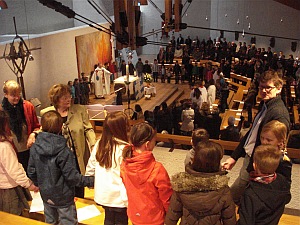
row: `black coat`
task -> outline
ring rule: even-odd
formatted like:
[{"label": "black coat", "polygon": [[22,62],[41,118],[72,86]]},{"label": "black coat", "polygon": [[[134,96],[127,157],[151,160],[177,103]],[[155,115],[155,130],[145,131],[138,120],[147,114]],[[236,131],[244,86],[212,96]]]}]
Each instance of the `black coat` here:
[{"label": "black coat", "polygon": [[277,225],[284,211],[285,205],[290,202],[291,196],[289,186],[284,179],[285,179],[281,174],[277,174],[276,179],[272,182],[268,184],[259,183],[251,180],[247,187],[241,200],[241,204],[239,210],[239,218],[238,225],[250,225],[260,224]]},{"label": "black coat", "polygon": [[[273,120],[277,120],[285,124],[289,132],[290,126],[290,118],[289,113],[286,107],[281,99],[281,95],[271,99],[266,102],[267,110],[265,116],[260,124],[258,131],[255,145],[250,160],[247,170],[249,172],[254,170],[253,167],[253,157],[255,148],[261,144],[260,139],[261,130],[265,124]],[[239,158],[245,156],[245,151],[244,146],[248,136],[250,133],[251,129],[250,129],[247,134],[243,137],[240,143],[234,151],[231,156],[231,157],[237,161]],[[262,100],[259,106],[259,111],[262,109],[264,102]]]}]

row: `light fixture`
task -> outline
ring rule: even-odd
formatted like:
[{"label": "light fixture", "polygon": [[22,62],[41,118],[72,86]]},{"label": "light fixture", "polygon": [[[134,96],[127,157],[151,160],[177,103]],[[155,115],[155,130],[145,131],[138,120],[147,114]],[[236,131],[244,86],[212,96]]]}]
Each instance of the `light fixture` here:
[{"label": "light fixture", "polygon": [[248,28],[250,31],[251,27],[251,24],[249,23]]},{"label": "light fixture", "polygon": [[7,7],[7,3],[3,0],[0,0],[0,10],[5,9],[9,8]]},{"label": "light fixture", "polygon": [[283,18],[281,16],[280,22],[282,23],[283,22]]},{"label": "light fixture", "polygon": [[208,17],[206,16],[205,20],[208,21]]},{"label": "light fixture", "polygon": [[244,29],[243,28],[242,38],[243,37],[244,39],[245,35]]},{"label": "light fixture", "polygon": [[238,18],[237,20],[237,24],[241,23],[240,22]]}]

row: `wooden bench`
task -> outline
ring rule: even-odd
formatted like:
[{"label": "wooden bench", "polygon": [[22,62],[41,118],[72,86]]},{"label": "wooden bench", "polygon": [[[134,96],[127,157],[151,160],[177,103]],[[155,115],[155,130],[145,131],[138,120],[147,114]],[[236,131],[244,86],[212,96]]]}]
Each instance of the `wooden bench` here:
[{"label": "wooden bench", "polygon": [[[185,136],[168,134],[164,134],[158,133],[157,136],[157,141],[167,142],[175,144],[191,145],[191,137]],[[229,150],[234,151],[237,146],[238,146],[239,142],[226,141],[222,140],[211,139],[211,141],[213,141],[222,145],[225,150]],[[300,149],[291,148],[287,148],[288,156],[291,158],[295,158],[300,159]]]},{"label": "wooden bench", "polygon": [[299,124],[299,115],[298,106],[293,106],[293,110],[294,120],[294,124]]},{"label": "wooden bench", "polygon": [[25,217],[12,214],[0,211],[0,217],[1,219],[0,224],[11,225],[45,225],[46,223],[36,220],[28,218]]}]

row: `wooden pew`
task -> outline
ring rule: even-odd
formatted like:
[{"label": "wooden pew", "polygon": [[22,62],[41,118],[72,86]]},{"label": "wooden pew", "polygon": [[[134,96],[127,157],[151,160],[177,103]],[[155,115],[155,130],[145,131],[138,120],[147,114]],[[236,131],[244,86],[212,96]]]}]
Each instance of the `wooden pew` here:
[{"label": "wooden pew", "polygon": [[294,120],[294,124],[299,124],[299,117],[298,106],[293,106],[293,110]]},{"label": "wooden pew", "polygon": [[45,225],[46,223],[36,220],[28,218],[25,217],[12,214],[0,211],[0,224],[11,225]]},{"label": "wooden pew", "polygon": [[[190,145],[191,141],[191,137],[178,135],[166,134],[157,133],[157,141],[168,142],[176,144]],[[224,149],[233,151],[238,146],[239,142],[226,141],[222,140],[211,139],[211,141],[217,142],[218,143],[223,146]],[[295,158],[300,159],[300,149],[291,148],[287,148],[288,156],[291,158]]]}]

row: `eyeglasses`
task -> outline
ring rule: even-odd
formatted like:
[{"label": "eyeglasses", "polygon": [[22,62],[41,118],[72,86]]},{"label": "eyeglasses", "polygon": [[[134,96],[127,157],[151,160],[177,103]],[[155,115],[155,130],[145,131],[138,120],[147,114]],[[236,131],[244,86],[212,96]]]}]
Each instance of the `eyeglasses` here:
[{"label": "eyeglasses", "polygon": [[268,87],[260,86],[259,85],[259,90],[263,91],[264,90],[267,92],[269,92],[275,88],[277,88],[275,86],[271,87],[273,86],[266,86]]},{"label": "eyeglasses", "polygon": [[65,96],[61,97],[61,100],[66,101],[66,100],[70,100],[71,99],[71,95],[67,95],[69,96]]}]

